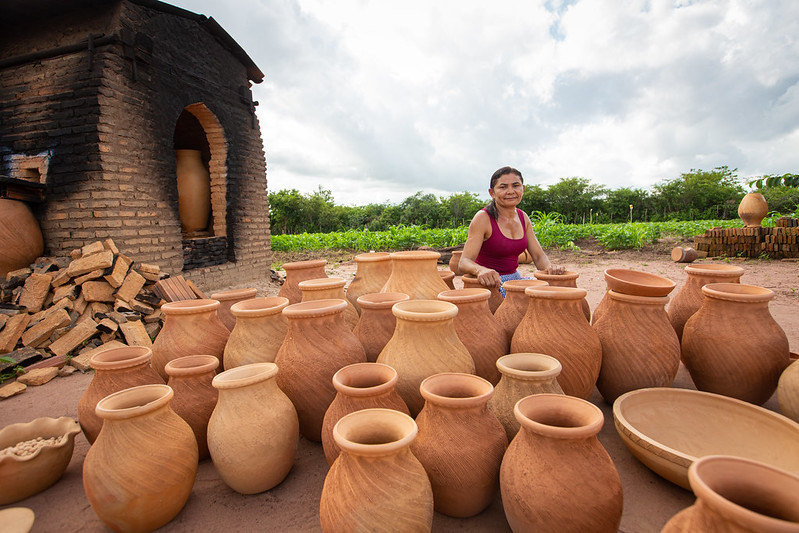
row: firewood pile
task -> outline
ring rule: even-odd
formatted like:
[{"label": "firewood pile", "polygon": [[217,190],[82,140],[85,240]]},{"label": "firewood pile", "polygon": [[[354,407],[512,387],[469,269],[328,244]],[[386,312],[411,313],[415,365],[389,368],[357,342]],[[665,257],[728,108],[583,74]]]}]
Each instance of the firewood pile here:
[{"label": "firewood pile", "polygon": [[774,259],[799,258],[799,228],[796,224],[798,220],[788,217],[782,217],[776,221],[775,227],[715,228],[705,231],[704,235],[694,236],[694,247],[701,257],[735,256],[755,258],[764,255]]}]

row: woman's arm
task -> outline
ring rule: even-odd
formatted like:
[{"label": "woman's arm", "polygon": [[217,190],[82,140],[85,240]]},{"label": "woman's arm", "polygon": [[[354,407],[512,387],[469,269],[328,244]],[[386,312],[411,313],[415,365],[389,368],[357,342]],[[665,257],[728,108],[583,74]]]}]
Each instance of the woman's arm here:
[{"label": "woman's arm", "polygon": [[501,285],[501,279],[499,274],[494,270],[477,264],[475,260],[480,251],[483,243],[490,235],[491,229],[491,225],[488,214],[482,210],[477,212],[470,223],[466,242],[458,266],[459,270],[463,273],[473,274],[484,287],[497,287]]}]

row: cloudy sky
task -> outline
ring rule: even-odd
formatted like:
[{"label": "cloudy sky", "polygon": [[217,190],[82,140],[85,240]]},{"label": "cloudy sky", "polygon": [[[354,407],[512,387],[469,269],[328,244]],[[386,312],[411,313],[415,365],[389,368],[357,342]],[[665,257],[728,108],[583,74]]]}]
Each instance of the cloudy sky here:
[{"label": "cloudy sky", "polygon": [[608,187],[646,187],[689,171],[727,165],[743,177],[799,171],[799,2],[795,0],[402,0],[226,0],[166,0],[181,7],[214,18],[234,37],[266,75],[265,81],[253,87],[267,157],[269,190],[294,188],[309,194],[320,186],[332,192],[337,204],[397,203],[419,190],[443,196],[467,190],[485,196],[491,173],[506,164],[521,169],[526,182],[546,186],[566,177],[579,176]]}]

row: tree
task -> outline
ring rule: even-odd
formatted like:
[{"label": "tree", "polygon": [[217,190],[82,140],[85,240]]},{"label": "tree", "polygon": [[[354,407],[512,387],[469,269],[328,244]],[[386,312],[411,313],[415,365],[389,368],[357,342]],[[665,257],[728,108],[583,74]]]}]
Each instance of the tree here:
[{"label": "tree", "polygon": [[606,194],[607,190],[601,186],[591,184],[588,179],[580,177],[563,178],[557,183],[548,187],[546,193],[552,210],[564,216],[567,222],[580,222],[585,214],[586,216],[592,208],[596,212],[601,206],[600,197]]},{"label": "tree", "polygon": [[662,207],[665,216],[677,218],[726,218],[737,211],[737,207],[744,194],[744,190],[735,173],[737,169],[730,170],[727,166],[720,166],[711,171],[693,169],[689,173],[684,173],[679,177],[655,186],[654,189],[660,197],[658,204],[658,212]]},{"label": "tree", "polygon": [[551,211],[551,204],[547,193],[541,186],[537,185],[525,185],[525,189],[523,197],[518,207],[522,210],[529,214],[536,212],[536,211],[544,213]]},{"label": "tree", "polygon": [[456,227],[468,224],[476,212],[485,206],[488,202],[474,193],[464,192],[453,194],[447,197],[441,197],[441,209],[443,217],[441,221],[444,227]]},{"label": "tree", "polygon": [[649,194],[645,189],[635,189],[623,187],[608,192],[600,208],[603,216],[602,222],[608,222],[612,221],[621,222],[629,219],[630,204],[634,206],[634,218],[642,220],[649,207]]},{"label": "tree", "polygon": [[441,219],[441,211],[439,202],[435,195],[418,191],[413,195],[405,199],[400,205],[402,210],[401,223],[409,225],[425,225],[429,227],[439,227],[439,223]]}]

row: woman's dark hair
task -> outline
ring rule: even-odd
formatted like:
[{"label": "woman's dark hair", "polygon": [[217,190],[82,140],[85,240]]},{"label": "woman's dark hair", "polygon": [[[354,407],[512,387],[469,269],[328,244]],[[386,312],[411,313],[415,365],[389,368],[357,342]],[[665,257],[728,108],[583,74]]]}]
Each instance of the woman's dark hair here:
[{"label": "woman's dark hair", "polygon": [[[497,181],[503,176],[507,174],[512,174],[518,176],[523,184],[524,183],[522,175],[520,171],[514,168],[505,166],[495,171],[490,180],[490,189],[493,189]],[[493,198],[485,208],[489,215],[496,220],[498,219],[498,214],[494,199]]]}]

